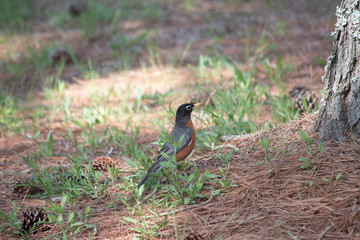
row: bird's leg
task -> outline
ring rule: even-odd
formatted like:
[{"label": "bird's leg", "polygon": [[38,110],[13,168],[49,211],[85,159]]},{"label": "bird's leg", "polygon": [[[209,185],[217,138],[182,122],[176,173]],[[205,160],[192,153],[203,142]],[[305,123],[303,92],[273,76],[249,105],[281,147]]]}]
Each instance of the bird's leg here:
[{"label": "bird's leg", "polygon": [[159,184],[164,185],[169,184],[169,180],[168,179],[164,177],[165,178],[163,178],[158,182]]}]

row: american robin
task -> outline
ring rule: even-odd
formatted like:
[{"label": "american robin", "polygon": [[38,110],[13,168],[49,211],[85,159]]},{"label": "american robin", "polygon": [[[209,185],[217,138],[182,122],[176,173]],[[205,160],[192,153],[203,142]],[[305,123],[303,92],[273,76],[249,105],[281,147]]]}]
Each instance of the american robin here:
[{"label": "american robin", "polygon": [[[172,157],[174,153],[173,144],[177,144],[183,136],[183,138],[176,150],[176,161],[180,161],[186,158],[192,151],[195,145],[195,132],[193,124],[191,118],[191,112],[202,103],[197,103],[193,104],[191,103],[187,103],[179,106],[176,113],[175,125],[170,134],[172,138],[172,144],[166,142],[161,149],[154,164],[150,168],[145,176],[142,180],[137,187],[139,188],[148,181],[151,176],[151,174],[160,171],[162,167],[160,163],[163,162],[167,162]],[[169,156],[168,158],[163,156],[165,155]],[[162,152],[167,154],[161,154]]]}]

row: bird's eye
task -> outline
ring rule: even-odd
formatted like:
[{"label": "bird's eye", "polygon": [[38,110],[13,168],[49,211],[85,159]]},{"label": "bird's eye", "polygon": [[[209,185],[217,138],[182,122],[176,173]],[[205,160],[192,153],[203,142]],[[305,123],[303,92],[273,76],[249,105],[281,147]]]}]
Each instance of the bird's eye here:
[{"label": "bird's eye", "polygon": [[186,105],[186,110],[190,111],[192,108],[191,104],[190,106],[189,104],[187,107]]}]

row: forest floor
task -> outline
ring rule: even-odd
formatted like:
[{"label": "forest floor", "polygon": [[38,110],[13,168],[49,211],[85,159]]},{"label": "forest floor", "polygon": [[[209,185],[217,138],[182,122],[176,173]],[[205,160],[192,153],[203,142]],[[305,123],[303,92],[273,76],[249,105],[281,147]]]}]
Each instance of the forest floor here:
[{"label": "forest floor", "polygon": [[[335,10],[340,1],[319,0],[229,1],[139,1],[78,1],[81,13],[74,17],[62,1],[33,1],[13,0],[0,7],[0,60],[0,236],[4,239],[282,239],[360,239],[360,183],[360,144],[355,140],[345,143],[322,143],[312,131],[317,111],[301,114],[294,109],[288,91],[299,85],[307,87],[319,98],[323,85],[321,79],[332,45],[331,33],[336,21]],[[171,166],[164,170],[168,180],[157,185],[155,176],[141,193],[133,190],[157,154],[159,141],[172,127],[177,106],[190,101],[202,102],[203,106],[193,112],[193,119],[197,132],[197,143],[192,155],[175,169]],[[21,232],[22,213],[35,206],[45,208],[49,215],[48,228],[32,233]],[[114,166],[100,171],[94,171],[94,159],[108,157]],[[27,181],[25,185],[11,188],[17,180]]]}]

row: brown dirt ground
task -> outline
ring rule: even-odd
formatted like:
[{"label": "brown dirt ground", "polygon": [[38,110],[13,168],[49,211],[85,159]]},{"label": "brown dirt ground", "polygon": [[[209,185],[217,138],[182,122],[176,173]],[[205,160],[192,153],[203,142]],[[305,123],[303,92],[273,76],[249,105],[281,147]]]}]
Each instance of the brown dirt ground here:
[{"label": "brown dirt ground", "polygon": [[[323,239],[360,239],[360,222],[359,207],[360,195],[359,176],[360,146],[356,140],[345,143],[324,143],[324,152],[311,155],[316,162],[317,171],[308,173],[300,167],[304,164],[298,159],[306,156],[306,146],[299,134],[300,128],[312,137],[311,128],[317,115],[313,114],[266,131],[255,133],[227,143],[226,150],[237,148],[228,166],[233,183],[238,185],[225,191],[223,195],[212,198],[207,192],[208,200],[191,207],[186,207],[170,216],[146,219],[149,224],[169,220],[168,224],[157,239],[175,239],[174,228],[176,224],[180,237],[190,232],[197,232],[207,239],[221,238],[226,239],[293,239],[293,235],[301,239],[316,239],[324,233]],[[108,50],[106,37],[86,42],[78,31],[56,32],[46,24],[40,24],[34,33],[14,38],[11,42],[0,43],[0,60],[9,61],[23,51],[25,43],[50,42],[55,39],[57,45],[69,44],[82,61],[90,58],[101,73],[101,77],[91,82],[79,78],[75,66],[68,66],[61,79],[71,83],[64,93],[79,98],[70,108],[75,113],[85,100],[81,97],[92,83],[106,90],[113,86],[123,89],[126,85],[142,87],[144,92],[164,92],[172,88],[180,89],[179,102],[188,100],[197,79],[194,72],[185,67],[201,54],[207,55],[216,42],[220,54],[231,57],[243,69],[249,68],[244,64],[246,44],[249,40],[250,56],[254,55],[259,37],[263,33],[268,41],[276,45],[265,52],[262,58],[276,59],[277,54],[281,54],[284,62],[292,65],[292,71],[285,76],[286,89],[290,89],[297,84],[309,85],[310,80],[312,90],[317,93],[322,89],[321,77],[324,68],[314,58],[326,59],[331,49],[331,33],[335,22],[334,11],[339,1],[299,1],[273,1],[272,5],[261,1],[197,1],[196,8],[187,13],[176,0],[174,6],[165,1],[160,1],[166,15],[166,21],[126,20],[118,29],[133,37],[147,29],[159,31],[156,39],[162,61],[166,63],[174,56],[179,57],[188,42],[193,41],[189,54],[185,57],[183,65],[171,70],[164,67],[148,67],[146,74],[136,64],[122,75],[119,82],[118,73],[108,68],[116,61]],[[12,199],[7,184],[20,175],[28,176],[31,170],[24,163],[21,156],[36,151],[38,144],[21,136],[0,136],[0,196],[0,209],[10,212]],[[88,223],[97,225],[98,234],[93,239],[132,239],[133,233],[126,225],[120,222],[121,217],[130,215],[124,206],[109,209],[104,205],[117,200],[111,193],[127,196],[132,194],[112,188],[107,195],[94,199],[84,198],[74,204],[73,211],[82,210],[88,205],[93,211]],[[271,154],[276,158],[274,174],[268,174],[269,166],[256,164],[265,158],[264,153],[253,149],[263,137],[268,138],[275,149],[281,149],[281,139],[286,138],[286,145],[294,147],[285,156],[272,149]],[[46,136],[50,130],[54,131],[54,152],[70,155],[74,150],[69,144],[61,140],[60,133],[65,131],[59,115],[51,124],[41,129],[41,135]],[[195,150],[190,161],[196,160],[201,172],[207,169],[216,174],[221,163],[212,154],[210,150],[206,152]],[[147,144],[156,139],[159,130],[146,125],[151,116],[142,120],[145,126],[137,142]],[[22,208],[26,206],[49,206],[48,199],[16,199],[16,203]],[[68,165],[67,157],[57,156],[42,160],[43,167]],[[272,84],[261,66],[256,66],[256,80],[272,88]],[[37,104],[46,104],[44,97],[41,92],[29,106],[36,108]],[[61,231],[54,227],[50,231],[37,233],[36,240]],[[222,37],[218,41],[206,36],[209,26]],[[123,170],[128,167],[122,158],[113,153],[112,157]],[[31,77],[30,73],[24,77],[23,87],[18,88],[18,95],[26,93],[26,83]],[[112,119],[108,125],[123,127],[116,119]],[[148,52],[142,51],[139,57],[149,59]],[[317,149],[318,141],[316,137],[312,148]],[[5,73],[0,73],[5,79],[13,79]],[[143,204],[145,215],[150,206]],[[211,15],[210,21],[205,20],[204,14]],[[343,173],[339,180],[334,181],[338,173]],[[86,240],[87,234],[83,233],[78,236]],[[48,8],[61,7],[59,3]],[[47,69],[50,75],[56,69]],[[224,79],[228,76],[224,69]],[[325,176],[330,182],[323,181]],[[13,87],[9,82],[9,90]],[[207,183],[209,187],[215,184]],[[213,81],[219,80],[214,76]]]}]

